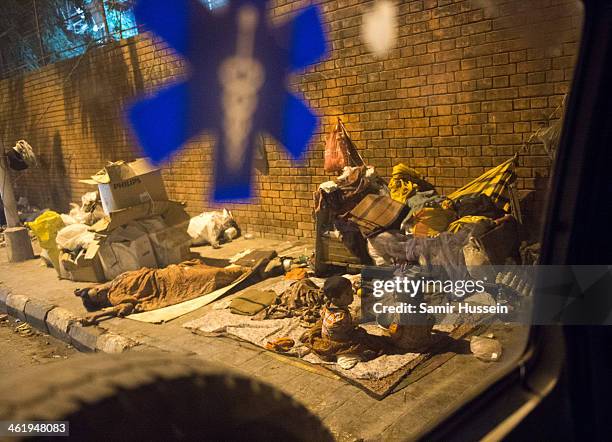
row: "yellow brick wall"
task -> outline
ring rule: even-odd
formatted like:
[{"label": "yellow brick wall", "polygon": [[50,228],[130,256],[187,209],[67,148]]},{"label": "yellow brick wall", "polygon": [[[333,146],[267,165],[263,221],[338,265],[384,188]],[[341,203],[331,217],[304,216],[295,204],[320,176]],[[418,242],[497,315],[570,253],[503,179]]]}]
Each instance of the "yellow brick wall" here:
[{"label": "yellow brick wall", "polygon": [[[328,60],[291,78],[291,86],[321,117],[322,124],[302,162],[291,162],[285,152],[270,139],[265,140],[270,164],[270,176],[255,175],[257,197],[251,202],[230,206],[243,230],[272,237],[293,239],[313,236],[312,193],[321,182],[331,178],[323,172],[324,138],[338,115],[342,117],[364,159],[388,179],[393,165],[403,161],[422,172],[442,192],[449,192],[511,156],[558,105],[570,85],[582,15],[573,0],[540,0],[533,2],[520,2],[477,0],[424,0],[399,2],[399,43],[386,59],[379,60],[367,51],[359,38],[363,10],[374,3],[352,0],[320,0],[332,50]],[[78,181],[97,171],[107,160],[130,159],[142,155],[124,122],[123,108],[136,94],[149,93],[164,83],[179,81],[185,75],[183,64],[162,43],[144,35],[90,50],[83,58],[72,59],[0,82],[0,134],[5,145],[13,145],[20,137],[29,141],[40,158],[41,168],[14,176],[17,196],[26,196],[34,204],[63,211],[90,187]],[[193,141],[163,168],[170,197],[187,202],[191,214],[213,207],[208,200],[212,178],[212,139],[205,134]],[[518,188],[541,190],[546,182],[550,162],[541,146],[533,146],[520,160]],[[308,1],[275,0],[271,9],[272,22],[282,22]]]}]

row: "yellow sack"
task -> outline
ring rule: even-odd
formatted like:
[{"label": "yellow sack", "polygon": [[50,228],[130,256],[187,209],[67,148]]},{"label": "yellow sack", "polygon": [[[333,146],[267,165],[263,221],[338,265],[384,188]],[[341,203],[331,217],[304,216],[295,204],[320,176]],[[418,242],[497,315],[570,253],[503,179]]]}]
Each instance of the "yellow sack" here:
[{"label": "yellow sack", "polygon": [[415,237],[434,237],[444,231],[446,231],[450,223],[456,219],[456,213],[452,210],[437,208],[424,208],[415,214],[413,220],[414,224],[413,233]]},{"label": "yellow sack", "polygon": [[480,222],[487,222],[491,224],[491,227],[495,222],[490,218],[485,216],[471,215],[469,216],[465,216],[454,221],[449,225],[447,231],[455,233],[462,229],[466,224],[474,224]]},{"label": "yellow sack", "polygon": [[430,189],[420,189],[419,183],[425,182],[420,174],[414,169],[401,163],[394,166],[391,179],[390,178],[389,186],[391,198],[403,204],[418,191],[424,191]]},{"label": "yellow sack", "polygon": [[25,223],[26,226],[31,229],[38,239],[40,247],[47,250],[50,258],[56,271],[60,272],[59,261],[59,250],[57,246],[56,239],[57,234],[65,225],[60,215],[53,211],[46,211],[34,220],[35,221]]},{"label": "yellow sack", "polygon": [[34,220],[35,221],[25,223],[27,227],[31,229],[38,239],[40,246],[45,249],[56,247],[56,237],[59,230],[60,230],[65,226],[60,214],[53,211],[46,211]]}]

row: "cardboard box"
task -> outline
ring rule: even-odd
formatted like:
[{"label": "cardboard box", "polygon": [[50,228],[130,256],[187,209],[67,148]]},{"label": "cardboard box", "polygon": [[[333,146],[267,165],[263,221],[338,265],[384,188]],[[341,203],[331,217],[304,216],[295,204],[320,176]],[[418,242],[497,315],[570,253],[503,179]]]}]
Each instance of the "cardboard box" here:
[{"label": "cardboard box", "polygon": [[95,254],[88,256],[86,251],[82,250],[74,259],[69,253],[62,253],[60,256],[60,264],[67,273],[69,279],[73,281],[86,282],[105,282],[106,280],[99,256]]},{"label": "cardboard box", "polygon": [[150,268],[157,268],[158,265],[153,247],[147,233],[141,229],[130,225],[115,230],[110,236],[106,238],[97,246],[90,246],[87,250],[99,256],[105,277],[110,281],[122,273],[129,271],[138,270],[143,267]]},{"label": "cardboard box", "polygon": [[123,209],[149,201],[164,201],[168,199],[160,169],[152,166],[146,158],[140,158],[132,162],[126,162],[122,161],[111,163],[88,180],[81,180],[81,182],[97,185],[99,192],[104,212],[108,215],[112,212]]},{"label": "cardboard box", "polygon": [[142,220],[160,216],[166,226],[172,226],[189,221],[190,217],[186,212],[182,203],[171,201],[152,201],[140,204],[127,208],[115,211],[108,216],[100,220],[91,227],[90,230],[100,234],[107,234],[122,226],[126,225],[133,221]]},{"label": "cardboard box", "polygon": [[190,254],[191,237],[187,232],[187,222],[173,226],[158,231],[149,233],[149,237],[153,246],[159,267],[165,267],[171,264],[177,264],[189,258]]}]

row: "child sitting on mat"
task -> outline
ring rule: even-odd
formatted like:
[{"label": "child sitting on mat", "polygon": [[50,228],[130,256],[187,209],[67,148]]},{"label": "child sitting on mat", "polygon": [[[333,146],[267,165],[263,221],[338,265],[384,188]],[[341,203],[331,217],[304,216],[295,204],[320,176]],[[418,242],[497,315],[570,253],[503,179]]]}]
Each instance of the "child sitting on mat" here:
[{"label": "child sitting on mat", "polygon": [[351,282],[346,278],[339,276],[334,276],[327,279],[322,290],[327,302],[320,312],[321,319],[314,327],[302,336],[301,341],[324,360],[331,361],[335,360],[342,368],[349,369],[354,367],[358,362],[371,359],[383,353],[389,344],[385,337],[369,335],[364,329],[354,325],[348,307],[353,301],[353,291]]}]

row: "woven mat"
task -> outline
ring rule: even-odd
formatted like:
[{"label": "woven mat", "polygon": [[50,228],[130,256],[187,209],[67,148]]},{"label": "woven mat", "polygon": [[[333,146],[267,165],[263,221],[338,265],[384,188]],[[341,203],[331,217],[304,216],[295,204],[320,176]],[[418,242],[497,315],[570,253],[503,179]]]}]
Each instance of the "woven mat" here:
[{"label": "woven mat", "polygon": [[[299,342],[299,338],[306,329],[302,326],[297,318],[262,320],[254,320],[250,317],[233,314],[228,309],[219,309],[211,311],[202,317],[182,325],[197,334],[208,336],[227,336],[246,341],[265,349],[266,342],[282,337],[292,338],[297,344],[288,352],[281,354],[295,357],[312,364],[322,366],[336,374],[346,381],[360,388],[373,397],[381,399],[421,378],[453,357],[455,353],[450,351],[455,343],[475,330],[476,325],[438,325],[434,327],[436,340],[429,353],[411,353],[392,355],[384,355],[373,360],[359,363],[350,370],[344,370],[334,363],[324,362]],[[372,334],[379,334],[383,331],[375,324],[366,324],[361,326]]]}]

